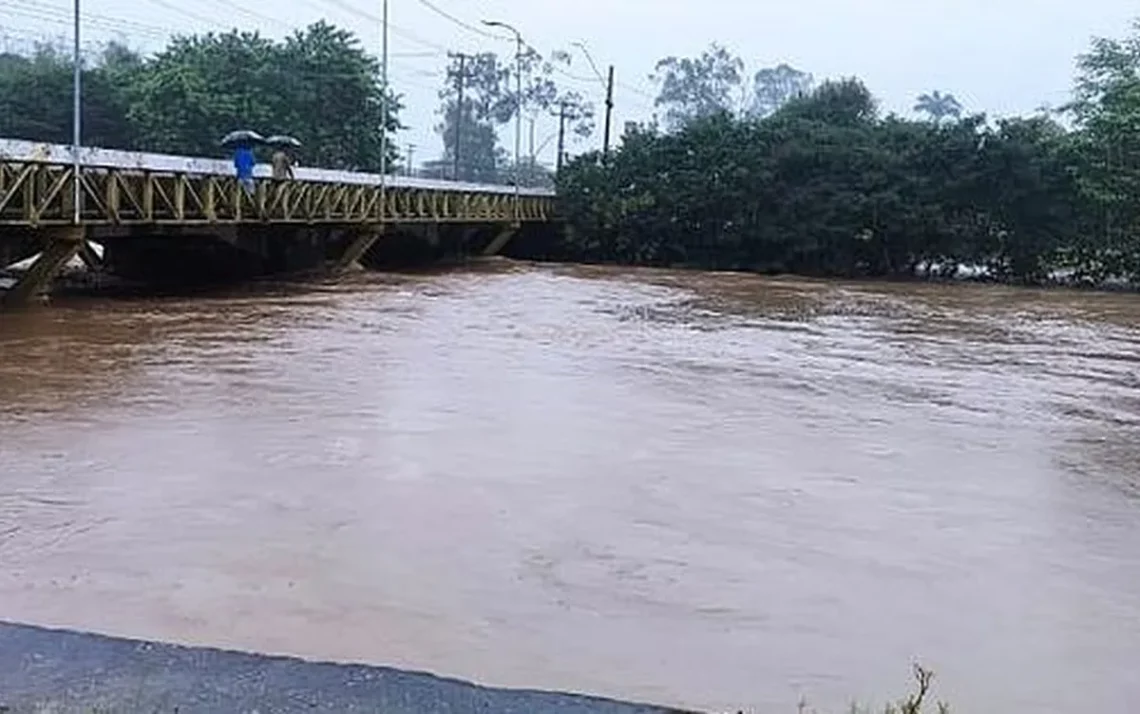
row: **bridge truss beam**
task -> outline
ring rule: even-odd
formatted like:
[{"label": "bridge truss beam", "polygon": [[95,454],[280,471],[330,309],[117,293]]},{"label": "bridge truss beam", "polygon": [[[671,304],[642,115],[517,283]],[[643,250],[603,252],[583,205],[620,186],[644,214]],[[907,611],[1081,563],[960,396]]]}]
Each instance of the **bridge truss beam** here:
[{"label": "bridge truss beam", "polygon": [[[298,180],[293,182],[259,178],[250,192],[231,176],[158,171],[133,168],[85,166],[80,171],[81,222],[86,225],[204,225],[253,223],[308,224],[471,223],[515,223],[516,214],[521,222],[548,222],[554,215],[553,195],[520,195],[463,188],[449,190],[389,185],[383,193],[377,185]],[[0,225],[47,226],[70,224],[74,219],[74,168],[69,164],[28,161],[0,161]]]}]

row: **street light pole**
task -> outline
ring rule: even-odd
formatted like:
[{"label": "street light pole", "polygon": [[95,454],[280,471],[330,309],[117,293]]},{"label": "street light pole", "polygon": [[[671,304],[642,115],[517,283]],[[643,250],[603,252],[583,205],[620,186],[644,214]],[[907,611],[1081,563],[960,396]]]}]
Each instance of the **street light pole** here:
[{"label": "street light pole", "polygon": [[523,99],[522,88],[522,52],[523,42],[520,34],[516,31],[517,48],[516,55],[516,68],[517,102],[515,152],[516,157],[515,164],[516,219],[521,217],[519,196],[521,188],[521,154]]},{"label": "street light pole", "polygon": [[81,91],[80,21],[80,0],[74,0],[73,89],[73,134],[72,139],[73,167],[73,221],[76,225],[80,225],[81,215],[81,162],[80,153],[82,132]]},{"label": "street light pole", "polygon": [[521,222],[521,154],[523,98],[522,87],[522,71],[523,41],[521,33],[514,27],[504,22],[483,20],[483,24],[492,27],[500,27],[508,30],[515,34],[517,48],[516,55],[517,105],[516,110],[515,155],[515,214],[516,222]]},{"label": "street light pole", "polygon": [[385,219],[387,206],[386,201],[386,193],[387,153],[388,147],[387,128],[389,116],[388,100],[389,96],[388,75],[388,41],[389,29],[388,25],[389,5],[388,0],[383,0],[382,9],[382,60],[381,69],[382,77],[381,120],[382,124],[381,128],[380,189],[380,213],[381,223]]}]

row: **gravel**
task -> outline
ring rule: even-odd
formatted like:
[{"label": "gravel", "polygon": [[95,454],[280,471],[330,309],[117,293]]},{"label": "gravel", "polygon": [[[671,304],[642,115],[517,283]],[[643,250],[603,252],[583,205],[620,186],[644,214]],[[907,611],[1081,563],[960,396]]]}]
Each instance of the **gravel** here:
[{"label": "gravel", "polygon": [[304,661],[299,659],[187,647],[0,622],[0,712],[109,714],[147,712],[271,714],[278,712],[382,712],[386,714],[465,714],[469,712],[519,714],[681,714],[676,710],[563,693],[489,688],[462,681],[384,667]]}]

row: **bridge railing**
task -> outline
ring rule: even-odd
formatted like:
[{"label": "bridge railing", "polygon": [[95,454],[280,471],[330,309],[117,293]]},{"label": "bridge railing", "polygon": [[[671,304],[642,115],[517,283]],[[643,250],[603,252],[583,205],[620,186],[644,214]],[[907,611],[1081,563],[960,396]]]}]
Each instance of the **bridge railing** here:
[{"label": "bridge railing", "polygon": [[[268,178],[268,166],[258,166],[252,192],[238,183],[228,162],[214,159],[114,151],[92,148],[81,150],[79,180],[82,222],[88,224],[209,224],[255,222],[285,223],[370,224],[410,222],[465,223],[548,221],[554,214],[554,194],[548,190],[450,182],[389,175],[382,189],[379,175],[298,167],[294,180],[279,181]],[[70,147],[0,139],[0,225],[46,226],[74,222],[74,171]]]}]

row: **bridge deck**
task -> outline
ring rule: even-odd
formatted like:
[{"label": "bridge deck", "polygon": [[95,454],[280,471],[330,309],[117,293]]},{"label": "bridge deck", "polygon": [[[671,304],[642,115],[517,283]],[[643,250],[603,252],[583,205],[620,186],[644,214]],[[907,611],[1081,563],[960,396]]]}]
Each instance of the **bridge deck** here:
[{"label": "bridge deck", "polygon": [[[293,181],[271,180],[269,166],[255,167],[256,187],[251,194],[237,183],[230,162],[216,159],[85,148],[80,151],[81,222],[88,225],[282,223],[314,224],[459,223],[543,222],[550,220],[554,209],[554,191],[521,187],[517,193],[514,187],[388,176],[382,189],[381,175],[298,167]],[[0,225],[41,226],[71,224],[74,219],[74,173],[70,146],[0,139]]]}]

